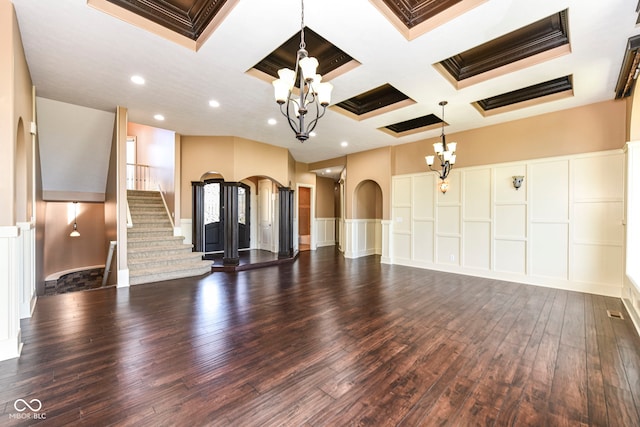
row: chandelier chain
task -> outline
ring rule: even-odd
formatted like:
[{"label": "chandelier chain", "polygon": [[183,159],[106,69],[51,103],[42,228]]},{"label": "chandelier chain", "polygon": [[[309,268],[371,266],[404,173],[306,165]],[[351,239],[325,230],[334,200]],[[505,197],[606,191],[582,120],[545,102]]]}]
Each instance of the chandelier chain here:
[{"label": "chandelier chain", "polygon": [[301,0],[301,36],[300,49],[305,49],[306,45],[304,37],[304,0]]}]

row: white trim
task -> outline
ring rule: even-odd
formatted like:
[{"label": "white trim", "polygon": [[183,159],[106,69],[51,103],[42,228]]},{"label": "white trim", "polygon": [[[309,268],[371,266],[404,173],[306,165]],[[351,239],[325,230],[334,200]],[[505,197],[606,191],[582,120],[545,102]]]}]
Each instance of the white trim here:
[{"label": "white trim", "polygon": [[125,287],[129,287],[130,285],[129,270],[128,268],[126,269],[118,270],[117,275],[117,287],[120,288]]},{"label": "white trim", "polygon": [[296,240],[299,240],[299,220],[298,216],[299,210],[299,200],[300,188],[310,188],[310,250],[317,250],[318,243],[316,225],[316,218],[315,214],[316,210],[316,185],[296,183],[295,200],[295,208],[294,217],[297,223],[296,227],[294,231],[294,236]]},{"label": "white trim", "polygon": [[101,265],[96,265],[81,267],[74,268],[53,273],[49,275],[45,278],[45,281],[48,281],[57,280],[64,275],[76,272],[99,268],[103,268],[106,266],[103,264]]}]

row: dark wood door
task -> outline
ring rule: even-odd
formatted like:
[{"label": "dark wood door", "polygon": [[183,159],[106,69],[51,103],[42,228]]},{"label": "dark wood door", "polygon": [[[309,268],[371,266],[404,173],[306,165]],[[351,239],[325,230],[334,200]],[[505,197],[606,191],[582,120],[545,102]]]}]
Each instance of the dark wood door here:
[{"label": "dark wood door", "polygon": [[224,248],[224,236],[222,200],[222,182],[219,180],[205,181],[204,192],[204,242],[204,252],[211,252],[222,251]]},{"label": "dark wood door", "polygon": [[239,244],[239,249],[246,249],[250,247],[250,187],[244,184],[240,184],[238,188],[238,210]]}]

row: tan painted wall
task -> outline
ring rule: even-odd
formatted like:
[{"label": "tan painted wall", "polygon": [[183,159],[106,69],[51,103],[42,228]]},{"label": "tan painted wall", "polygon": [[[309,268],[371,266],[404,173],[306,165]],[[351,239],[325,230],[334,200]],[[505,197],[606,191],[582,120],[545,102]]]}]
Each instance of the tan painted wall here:
[{"label": "tan painted wall", "polygon": [[354,200],[355,208],[353,218],[356,219],[382,219],[383,203],[382,193],[379,185],[373,181],[368,180],[360,183],[355,191]]},{"label": "tan painted wall", "polygon": [[366,180],[371,180],[377,183],[380,187],[382,194],[382,219],[390,219],[391,171],[391,161],[392,147],[384,147],[378,149],[347,155],[346,204],[346,218],[353,219],[354,201],[356,187],[362,182]]},{"label": "tan painted wall", "polygon": [[316,182],[316,218],[335,218],[335,195],[334,186],[335,182],[331,178],[317,177]]},{"label": "tan painted wall", "polygon": [[234,161],[234,172],[232,180],[238,182],[246,178],[253,176],[261,176],[268,177],[276,181],[281,186],[288,186],[290,181],[289,172],[289,153],[287,149],[266,144],[242,138],[234,138],[234,146],[235,150]]},{"label": "tan painted wall", "polygon": [[0,211],[0,226],[14,226],[16,221],[15,168],[16,142],[18,138],[17,132],[21,121],[21,138],[24,143],[21,155],[25,156],[22,163],[24,173],[28,175],[27,182],[21,191],[27,191],[27,195],[22,194],[21,220],[30,219],[33,213],[31,202],[33,194],[29,184],[33,157],[31,146],[30,123],[33,119],[32,110],[32,83],[25,57],[18,25],[13,6],[9,0],[0,0],[0,154],[0,196],[3,201],[3,207]]},{"label": "tan painted wall", "polygon": [[202,176],[208,172],[214,172],[223,176],[226,181],[239,181],[253,176],[257,176],[270,178],[285,186],[289,184],[290,166],[288,150],[278,147],[241,138],[232,137],[200,136],[191,136],[181,135],[181,198],[180,205],[182,218],[192,218],[192,198],[191,181],[200,181]]},{"label": "tan painted wall", "polygon": [[[447,141],[457,141],[457,167],[463,167],[549,157],[622,148],[626,141],[626,103],[622,101],[608,101],[575,108],[453,134],[447,134]],[[425,172],[429,170],[423,157],[433,153],[432,144],[440,138],[433,138],[412,143],[394,146],[393,175]]]},{"label": "tan painted wall", "polygon": [[0,150],[3,154],[0,158],[0,195],[3,201],[3,207],[0,211],[0,226],[14,226],[14,176],[13,168],[15,132],[13,96],[14,89],[13,44],[14,33],[13,28],[15,24],[14,12],[11,2],[7,0],[0,0]]},{"label": "tan painted wall", "polygon": [[304,163],[300,162],[296,162],[295,167],[295,179],[297,184],[316,185],[316,174],[308,171],[308,165]]},{"label": "tan painted wall", "polygon": [[104,204],[100,203],[78,203],[78,216],[77,221],[80,237],[69,237],[73,222],[72,203],[60,202],[47,202],[45,210],[45,221],[44,272],[45,276],[58,272],[70,269],[103,264],[106,259],[106,254],[104,242],[105,229]]}]

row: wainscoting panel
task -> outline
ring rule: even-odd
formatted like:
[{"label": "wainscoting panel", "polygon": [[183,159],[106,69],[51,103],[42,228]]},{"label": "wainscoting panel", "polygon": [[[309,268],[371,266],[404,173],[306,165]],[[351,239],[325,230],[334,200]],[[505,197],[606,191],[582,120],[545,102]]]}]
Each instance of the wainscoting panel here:
[{"label": "wainscoting panel", "polygon": [[522,239],[526,238],[526,205],[522,204],[503,204],[495,206],[495,232],[496,238],[518,238]]},{"label": "wainscoting panel", "polygon": [[527,242],[523,240],[496,240],[494,244],[495,246],[495,263],[494,270],[499,273],[506,273],[520,275],[524,276],[526,273],[526,246]]},{"label": "wainscoting panel", "polygon": [[415,261],[434,263],[434,253],[433,249],[434,243],[434,220],[414,220],[413,225],[414,232],[416,236],[422,237],[418,239],[412,239],[413,243],[413,252]]},{"label": "wainscoting panel", "polygon": [[316,237],[317,247],[328,246],[332,246],[336,244],[336,218],[316,218]]},{"label": "wainscoting panel", "polygon": [[20,269],[18,260],[21,255],[18,250],[18,240],[20,233],[19,227],[8,226],[0,227],[0,360],[4,360],[17,357],[19,356],[21,348],[20,325],[20,311],[19,307],[20,291],[20,284],[18,280],[20,273],[18,270]]},{"label": "wainscoting panel", "polygon": [[463,255],[464,253],[463,263],[464,267],[486,270],[490,270],[491,266],[490,250],[491,246],[491,223],[489,219],[488,221],[465,221],[463,235]]},{"label": "wainscoting panel", "polygon": [[345,229],[347,244],[347,249],[344,253],[346,258],[355,258],[377,254],[382,255],[382,224],[380,219],[347,219],[345,222]]},{"label": "wainscoting panel", "polygon": [[446,236],[437,236],[437,263],[441,264],[452,265],[458,265],[460,257],[460,238],[456,237]]},{"label": "wainscoting panel", "polygon": [[531,256],[531,275],[563,280],[568,279],[568,224],[540,223],[531,224],[531,236],[530,240]]},{"label": "wainscoting panel", "polygon": [[[390,263],[440,270],[620,297],[624,278],[624,155],[621,149],[602,152],[468,168],[454,169],[449,178],[449,189],[445,195],[438,191],[438,177],[431,172],[393,177],[391,237]],[[513,176],[524,176],[521,187],[517,190],[513,184]]]}]

